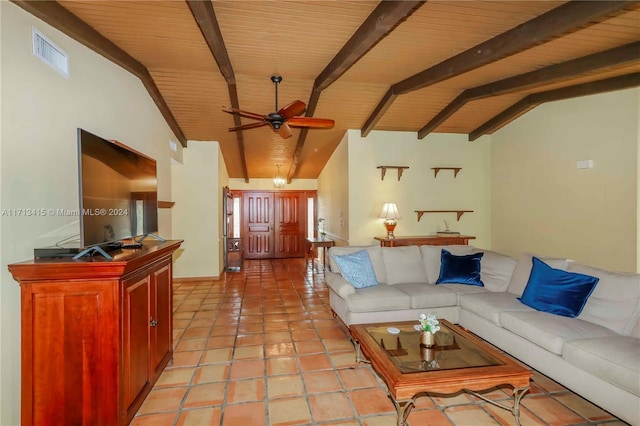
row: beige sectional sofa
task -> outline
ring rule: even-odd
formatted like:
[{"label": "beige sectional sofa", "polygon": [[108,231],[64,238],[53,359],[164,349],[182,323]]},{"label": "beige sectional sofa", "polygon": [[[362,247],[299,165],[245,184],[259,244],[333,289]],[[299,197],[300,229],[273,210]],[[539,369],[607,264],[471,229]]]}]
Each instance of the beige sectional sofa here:
[{"label": "beige sectional sofa", "polygon": [[[334,312],[345,324],[416,320],[419,314],[435,312],[437,316],[461,325],[520,360],[631,424],[640,426],[640,275],[610,272],[575,263],[567,259],[540,258],[548,265],[554,268],[600,278],[578,317],[573,318],[543,312],[526,305],[518,300],[526,288],[532,268],[532,255],[524,255],[518,260],[498,253],[469,246],[420,246],[392,247],[369,246],[365,247],[334,247],[329,250],[330,270],[326,272],[326,281],[330,291],[330,303]],[[437,284],[441,266],[441,252],[443,248],[457,257],[482,252],[480,275],[484,286],[461,284]],[[364,288],[356,288],[341,275],[335,256],[347,255],[367,250],[378,284]]]}]

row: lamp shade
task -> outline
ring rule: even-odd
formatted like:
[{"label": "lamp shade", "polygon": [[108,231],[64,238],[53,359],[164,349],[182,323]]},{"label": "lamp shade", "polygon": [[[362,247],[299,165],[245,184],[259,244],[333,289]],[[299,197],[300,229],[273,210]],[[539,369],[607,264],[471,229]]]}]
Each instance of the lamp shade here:
[{"label": "lamp shade", "polygon": [[380,218],[387,219],[400,219],[400,216],[397,207],[395,203],[385,203],[383,206],[381,211],[378,217]]}]

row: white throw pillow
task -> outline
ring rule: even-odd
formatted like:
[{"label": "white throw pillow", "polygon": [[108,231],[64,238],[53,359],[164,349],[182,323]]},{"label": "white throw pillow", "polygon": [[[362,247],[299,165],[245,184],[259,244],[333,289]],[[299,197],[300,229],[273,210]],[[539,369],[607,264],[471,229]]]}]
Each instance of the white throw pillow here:
[{"label": "white throw pillow", "polygon": [[519,297],[522,295],[527,285],[533,264],[532,257],[535,256],[551,267],[557,269],[566,270],[572,261],[564,258],[552,258],[535,255],[529,253],[525,253],[519,258],[516,266],[511,278],[507,291]]},{"label": "white throw pillow", "polygon": [[439,246],[423,245],[419,247],[425,267],[428,281],[431,284],[435,284],[439,277],[441,266],[441,253],[443,248],[447,249],[453,255],[458,256],[471,254],[475,247],[468,245],[457,245]]},{"label": "white throw pillow", "polygon": [[583,320],[598,324],[624,335],[630,335],[640,313],[640,275],[608,271],[579,264],[573,264],[569,266],[569,271],[598,277],[599,281],[594,290],[589,297],[582,311],[578,317]]},{"label": "white throw pillow", "polygon": [[420,251],[418,246],[413,245],[411,246],[389,247],[382,247],[382,256],[387,276],[387,284],[391,285],[401,283],[412,283],[427,282],[427,276]]}]

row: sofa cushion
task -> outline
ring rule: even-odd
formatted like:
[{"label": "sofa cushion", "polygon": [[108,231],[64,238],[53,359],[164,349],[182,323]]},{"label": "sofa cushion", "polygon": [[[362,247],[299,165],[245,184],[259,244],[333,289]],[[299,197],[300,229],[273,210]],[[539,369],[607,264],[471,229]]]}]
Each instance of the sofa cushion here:
[{"label": "sofa cushion", "polygon": [[[507,291],[518,296],[521,296],[527,284],[533,264],[532,263],[533,254],[525,253],[519,258],[511,278]],[[570,260],[562,258],[552,258],[536,256],[548,265],[557,269],[567,270]]]},{"label": "sofa cushion", "polygon": [[609,329],[602,326],[575,318],[564,317],[534,310],[535,311],[502,311],[499,315],[499,321],[502,327],[520,336],[557,355],[561,355],[564,342],[577,339],[620,336]]},{"label": "sofa cushion", "polygon": [[478,286],[484,286],[480,278],[481,261],[484,253],[478,253],[458,256],[451,254],[447,249],[442,249],[441,254],[441,267],[439,277],[435,284],[455,283]]},{"label": "sofa cushion", "polygon": [[589,339],[579,339],[566,342],[562,351],[562,356],[565,361],[607,382],[620,387],[640,397],[640,339],[623,336],[607,337]]},{"label": "sofa cushion", "polygon": [[573,318],[580,314],[587,300],[599,281],[597,277],[555,269],[533,256],[533,265],[527,285],[519,301],[535,309],[554,314]]},{"label": "sofa cushion", "polygon": [[387,275],[387,279],[386,283],[390,285],[401,283],[406,283],[427,282],[427,276],[423,261],[418,246],[412,245],[411,246],[389,247],[382,247],[382,257]]},{"label": "sofa cushion", "polygon": [[382,257],[381,247],[378,245],[373,245],[371,246],[353,246],[339,247],[335,246],[328,249],[328,254],[330,270],[336,273],[340,273],[339,268],[333,257],[335,255],[345,255],[354,253],[363,249],[366,249],[368,253],[375,272],[377,281],[380,283],[386,282],[386,274]]},{"label": "sofa cushion", "polygon": [[476,249],[472,252],[483,252],[484,254],[481,263],[481,279],[484,285],[489,291],[498,292],[502,292],[506,291],[517,264],[517,259],[493,251],[487,250]]},{"label": "sofa cushion", "polygon": [[363,249],[354,253],[343,255],[332,255],[338,265],[341,275],[356,288],[364,288],[378,285],[375,273],[367,250]]},{"label": "sofa cushion", "polygon": [[440,284],[437,286],[445,288],[457,294],[457,304],[460,305],[461,296],[467,294],[485,293],[489,291],[485,287],[465,285],[466,284]]},{"label": "sofa cushion", "polygon": [[411,303],[410,296],[400,290],[385,284],[380,284],[376,286],[360,289],[356,289],[355,294],[349,295],[346,300],[346,306],[349,311],[354,312],[365,312],[410,309]]},{"label": "sofa cushion", "polygon": [[455,255],[460,255],[471,254],[475,247],[468,245],[459,245],[437,246],[424,245],[419,247],[425,267],[429,283],[434,285],[439,277],[441,266],[441,253],[443,248],[445,248],[451,253]]},{"label": "sofa cushion", "polygon": [[640,339],[640,319],[639,317],[636,321],[635,325],[632,328],[630,332],[629,336],[639,339]]},{"label": "sofa cushion", "polygon": [[402,283],[394,285],[394,286],[411,297],[411,308],[419,309],[422,308],[434,308],[448,306],[457,306],[457,294],[448,289],[430,284],[422,283]]},{"label": "sofa cushion", "polygon": [[601,279],[588,300],[579,318],[602,325],[624,335],[630,335],[632,329],[637,321],[640,314],[640,275],[613,272],[578,264],[569,265],[569,271],[595,276]]},{"label": "sofa cushion", "polygon": [[518,301],[515,295],[507,292],[483,292],[485,293],[468,294],[460,297],[460,305],[462,309],[472,312],[481,317],[486,319],[501,327],[500,320],[500,312],[505,311],[518,311],[531,312],[536,310],[525,305]]}]

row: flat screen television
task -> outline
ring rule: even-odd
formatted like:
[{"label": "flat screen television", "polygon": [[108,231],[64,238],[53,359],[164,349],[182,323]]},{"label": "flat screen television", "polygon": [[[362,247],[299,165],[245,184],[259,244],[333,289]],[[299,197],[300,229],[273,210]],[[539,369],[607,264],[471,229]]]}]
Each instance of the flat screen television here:
[{"label": "flat screen television", "polygon": [[82,129],[78,129],[79,189],[80,213],[80,247],[104,246],[127,239],[151,234],[158,231],[157,204],[157,186],[156,161],[118,142],[104,139]]}]

